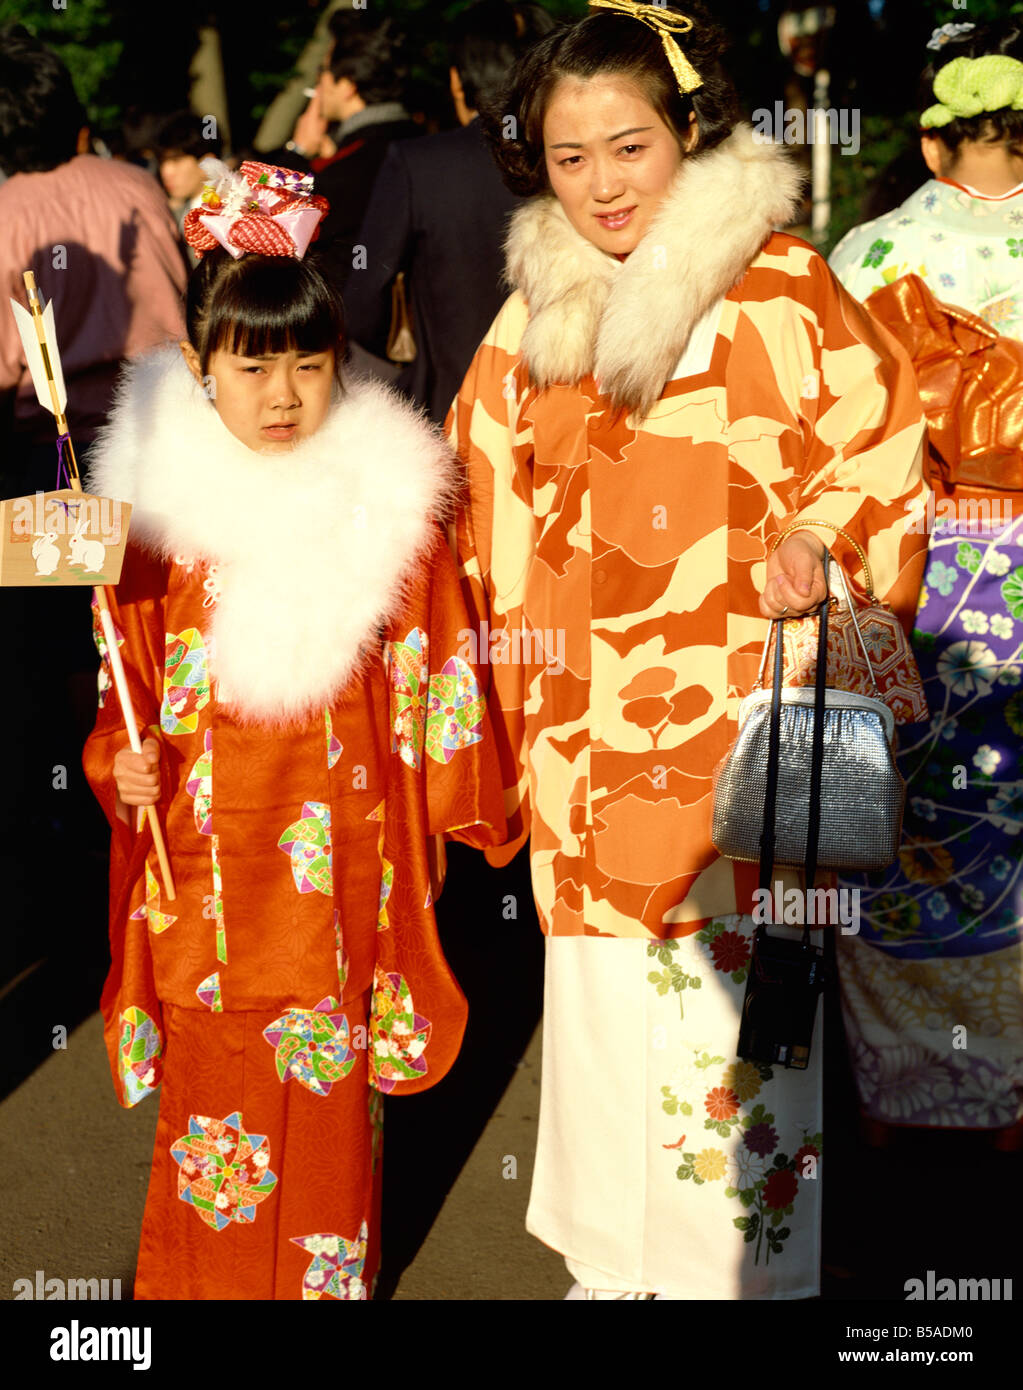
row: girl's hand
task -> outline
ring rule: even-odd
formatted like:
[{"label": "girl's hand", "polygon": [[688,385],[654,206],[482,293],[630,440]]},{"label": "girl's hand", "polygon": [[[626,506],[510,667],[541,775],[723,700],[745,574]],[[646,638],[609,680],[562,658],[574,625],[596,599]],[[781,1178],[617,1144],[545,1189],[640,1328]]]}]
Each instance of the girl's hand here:
[{"label": "girl's hand", "polygon": [[148,806],[160,800],[160,771],[158,742],[150,736],[142,744],[142,753],[136,754],[129,748],[122,748],[114,757],[113,772],[119,800],[126,806]]},{"label": "girl's hand", "polygon": [[785,616],[798,616],[817,606],[828,594],[823,560],[827,549],[814,533],[805,530],[792,533],[781,543],[767,562],[767,582],[759,603],[761,615],[772,619]]}]

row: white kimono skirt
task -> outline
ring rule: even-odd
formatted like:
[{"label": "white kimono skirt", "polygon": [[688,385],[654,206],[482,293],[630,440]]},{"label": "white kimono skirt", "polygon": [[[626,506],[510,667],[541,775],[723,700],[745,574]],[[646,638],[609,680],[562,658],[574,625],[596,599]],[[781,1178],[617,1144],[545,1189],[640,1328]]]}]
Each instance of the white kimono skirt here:
[{"label": "white kimono skirt", "polygon": [[[752,936],[753,918],[732,915],[688,937],[666,941],[559,936],[547,939],[542,1086],[538,1146],[526,1229],[565,1256],[572,1276],[587,1288],[658,1293],[670,1299],[799,1299],[819,1294],[823,1006],[819,1006],[809,1068],[801,1071],[740,1061],[736,1049]],[[771,935],[800,936],[800,928],[771,926]]]}]

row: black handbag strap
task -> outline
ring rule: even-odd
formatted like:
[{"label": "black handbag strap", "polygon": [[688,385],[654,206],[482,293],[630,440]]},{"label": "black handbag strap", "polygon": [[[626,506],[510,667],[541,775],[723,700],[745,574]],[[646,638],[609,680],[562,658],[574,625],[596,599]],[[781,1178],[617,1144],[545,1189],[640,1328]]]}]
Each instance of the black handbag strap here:
[{"label": "black handbag strap", "polygon": [[783,674],[783,636],[784,618],[773,620],[775,651],[769,731],[769,741],[762,831],[760,841],[760,867],[759,888],[771,892],[771,876],[773,869],[775,845],[777,787],[779,769],[781,697]]},{"label": "black handbag strap", "polygon": [[[816,876],[819,844],[827,677],[827,644],[829,599],[827,595],[819,610],[817,662],[815,677],[815,693],[807,835],[804,857],[805,887],[812,890]],[[772,620],[775,648],[764,807],[760,849],[759,888],[771,892],[776,838],[776,809],[780,754],[781,695],[784,669],[783,636],[785,618]],[[809,942],[809,924],[805,923],[804,944]]]},{"label": "black handbag strap", "polygon": [[804,865],[805,869],[805,886],[808,891],[813,888],[816,876],[821,814],[821,794],[824,742],[825,710],[825,691],[827,679],[827,654],[828,602],[826,598],[820,609],[817,658],[810,790],[808,809],[808,823]]}]

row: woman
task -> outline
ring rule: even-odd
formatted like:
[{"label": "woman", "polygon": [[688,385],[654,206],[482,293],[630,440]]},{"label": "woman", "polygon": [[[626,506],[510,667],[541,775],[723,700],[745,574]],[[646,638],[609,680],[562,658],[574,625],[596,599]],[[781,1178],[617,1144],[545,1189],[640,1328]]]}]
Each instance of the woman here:
[{"label": "woman", "polygon": [[[712,774],[735,736],[738,699],[753,686],[768,617],[804,612],[822,598],[824,541],[844,560],[851,552],[815,519],[845,528],[867,548],[879,590],[908,609],[920,579],[922,539],[905,531],[905,507],[921,498],[921,415],[904,355],[838,287],[812,247],[774,231],[796,207],[798,179],[784,155],[737,122],[735,93],[718,65],[724,38],[704,11],[616,5],[542,39],[518,64],[500,113],[489,116],[495,155],[511,188],[531,198],[512,218],[507,273],[515,288],[478,351],[447,424],[470,472],[471,501],[459,527],[467,590],[492,662],[490,703],[505,764],[506,808],[514,833],[531,831],[534,892],[548,941],[543,1100],[528,1229],[566,1255],[577,1298],[797,1298],[817,1293],[820,1132],[819,1025],[810,1071],[761,1068],[736,1058],[737,1018],[748,967],[756,867],[723,861],[710,845]],[[800,526],[767,560],[768,546],[792,525]]]},{"label": "woman", "polygon": [[[1018,590],[1021,583],[1023,391],[1006,395],[1006,379],[988,364],[999,334],[1023,339],[1023,34],[1018,20],[990,26],[946,25],[931,38],[934,58],[921,81],[921,150],[933,177],[896,210],[851,232],[832,255],[832,266],[848,289],[881,316],[913,350],[931,427],[929,461],[936,498],[919,525],[931,518],[930,556],[916,620],[915,646],[934,720],[903,731],[901,761],[909,792],[903,853],[894,869],[863,886],[864,926],[859,938],[841,940],[841,974],[847,1026],[863,1109],[878,1124],[970,1128],[1004,1132],[1023,1119],[1023,998],[1021,992],[1023,861],[1019,735],[1023,731]],[[979,317],[967,331],[963,309]]]}]

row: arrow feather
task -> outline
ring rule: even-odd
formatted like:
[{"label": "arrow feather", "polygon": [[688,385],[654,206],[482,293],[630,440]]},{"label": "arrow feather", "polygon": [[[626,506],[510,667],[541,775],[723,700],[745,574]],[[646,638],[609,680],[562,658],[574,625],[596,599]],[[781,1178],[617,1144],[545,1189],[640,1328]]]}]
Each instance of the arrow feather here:
[{"label": "arrow feather", "polygon": [[37,336],[32,314],[15,300],[10,300],[27,363],[39,403],[50,413],[55,413],[49,385],[50,374],[47,370],[47,357],[56,388],[60,412],[66,412],[67,394],[56,337],[52,301],[47,304],[42,316],[46,341],[45,355]]}]

